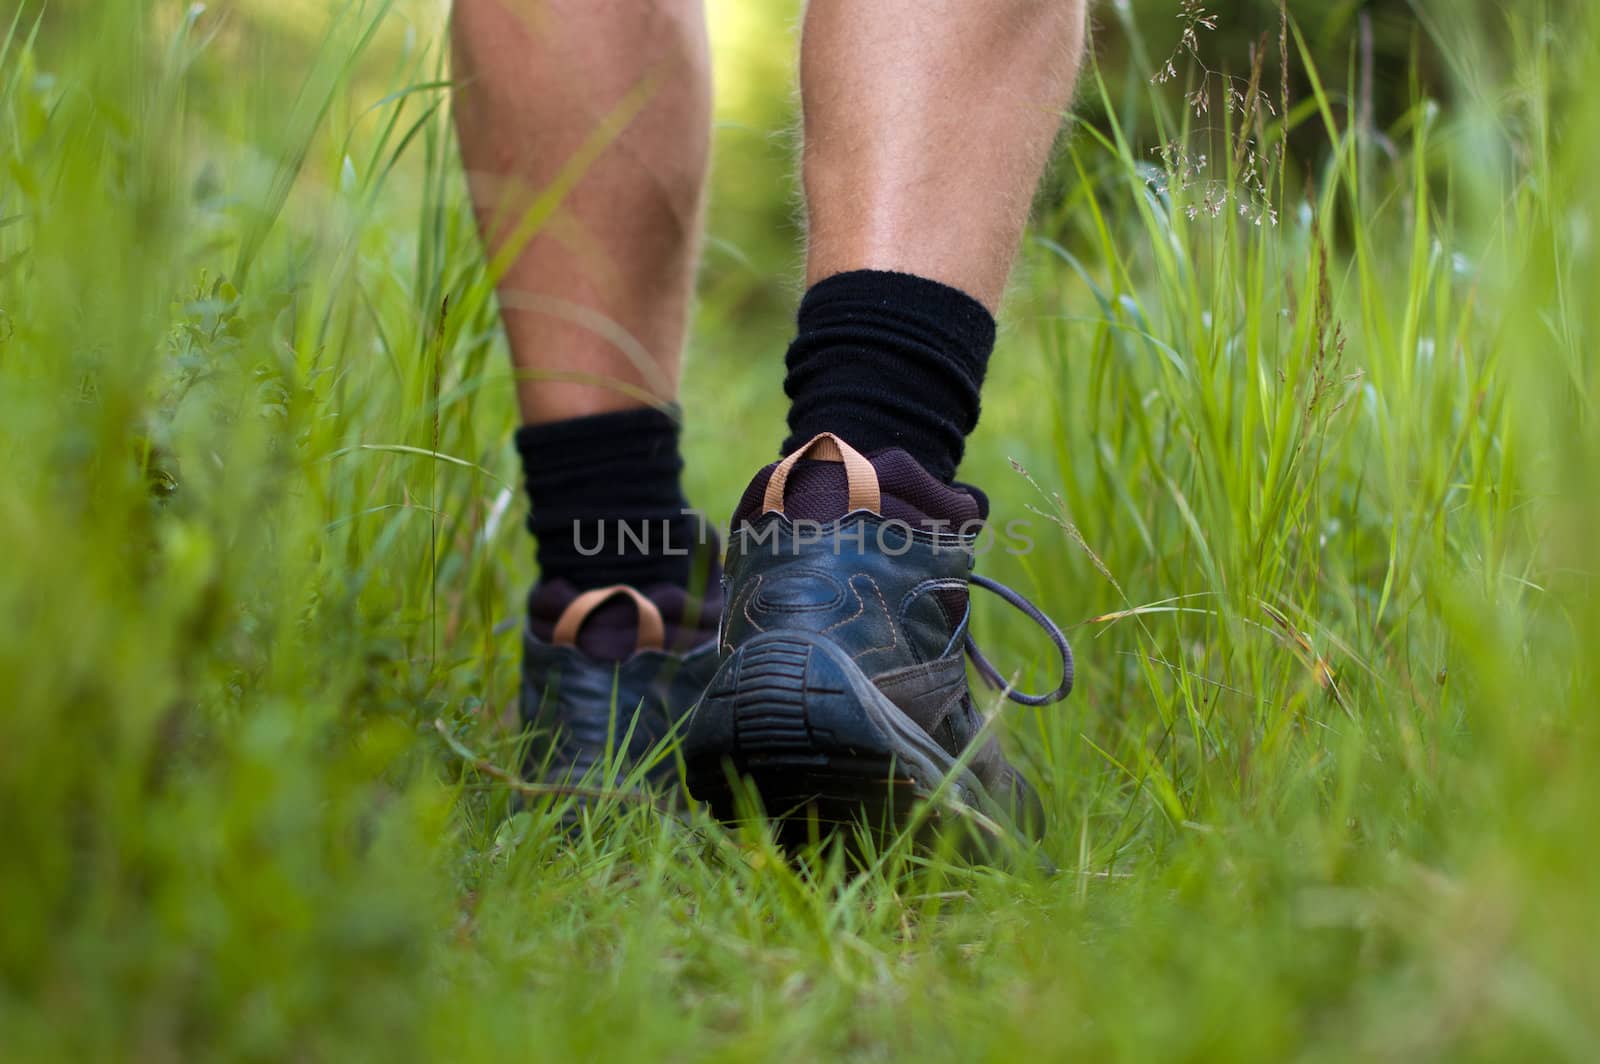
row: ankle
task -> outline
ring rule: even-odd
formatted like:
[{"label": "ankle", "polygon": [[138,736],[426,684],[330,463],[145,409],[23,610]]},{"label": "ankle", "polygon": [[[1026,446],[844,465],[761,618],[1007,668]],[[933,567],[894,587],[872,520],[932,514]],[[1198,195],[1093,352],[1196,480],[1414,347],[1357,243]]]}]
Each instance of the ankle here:
[{"label": "ankle", "polygon": [[790,434],[782,449],[787,454],[822,432],[832,432],[866,454],[893,448],[903,449],[940,481],[951,482],[963,454],[965,439],[979,421],[980,392],[995,339],[995,320],[983,305],[961,290],[914,275],[862,269],[830,277],[813,286],[802,301],[798,315],[798,333],[787,354],[785,389],[792,402],[788,420]]},{"label": "ankle", "polygon": [[637,588],[664,585],[689,587],[700,538],[700,522],[688,506],[680,484],[682,467],[676,411],[641,408],[524,427],[515,434],[530,504],[529,529],[537,539],[541,581],[560,581],[580,591],[623,583]]}]

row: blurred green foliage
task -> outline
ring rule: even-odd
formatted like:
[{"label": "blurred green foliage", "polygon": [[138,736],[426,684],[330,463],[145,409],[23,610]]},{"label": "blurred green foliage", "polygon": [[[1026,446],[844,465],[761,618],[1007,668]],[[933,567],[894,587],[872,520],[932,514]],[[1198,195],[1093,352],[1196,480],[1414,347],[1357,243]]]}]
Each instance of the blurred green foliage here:
[{"label": "blurred green foliage", "polygon": [[[704,298],[720,321],[768,323],[786,318],[800,274],[803,223],[795,165],[799,143],[796,67],[802,0],[754,4],[708,0],[707,11],[716,57],[718,127]],[[1482,0],[1291,0],[1285,10],[1301,30],[1330,101],[1381,131],[1388,131],[1420,97],[1449,101],[1474,72],[1493,83],[1508,62],[1504,36],[1494,32],[1498,6]],[[1209,76],[1212,106],[1221,109],[1224,77],[1248,81],[1253,47],[1263,48],[1263,90],[1276,102],[1280,80],[1280,6],[1273,0],[1225,0],[1193,6],[1181,0],[1109,0],[1094,7],[1091,53],[1111,93],[1105,98],[1086,85],[1074,108],[1073,121],[1105,130],[1107,99],[1119,101],[1118,121],[1140,157],[1159,166],[1157,149],[1171,139],[1169,112],[1165,131],[1149,94],[1138,90],[1173,57],[1182,71],[1177,88],[1192,89]],[[280,108],[306,87],[295,84],[311,66],[332,4],[315,0],[224,0],[205,6],[200,31],[213,39],[190,70],[190,92],[203,94],[225,122],[243,118],[246,108]],[[398,0],[358,76],[376,87],[414,48],[440,48],[441,8],[434,0]],[[43,7],[45,37],[93,32],[94,21],[83,14],[99,0],[62,0]],[[1293,140],[1297,158],[1314,166],[1325,143],[1313,126]],[[1295,58],[1289,64],[1291,102],[1307,100],[1306,66]],[[1059,166],[1040,198],[1059,202],[1073,176]],[[156,4],[156,21],[167,30],[179,24],[185,4]],[[1183,29],[1201,19],[1192,54],[1182,43]]]}]

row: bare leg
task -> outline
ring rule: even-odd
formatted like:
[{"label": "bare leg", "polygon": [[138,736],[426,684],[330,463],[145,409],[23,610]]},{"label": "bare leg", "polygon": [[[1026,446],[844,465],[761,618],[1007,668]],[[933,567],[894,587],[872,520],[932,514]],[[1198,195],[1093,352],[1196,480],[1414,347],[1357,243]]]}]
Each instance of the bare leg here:
[{"label": "bare leg", "polygon": [[810,220],[808,283],[857,268],[910,272],[964,290],[993,311],[1000,301],[1038,183],[1078,71],[1085,26],[1085,0],[810,0],[804,28],[801,69],[805,125],[804,173]]},{"label": "bare leg", "polygon": [[[519,379],[518,399],[524,422],[540,423],[671,402],[676,392],[695,269],[710,137],[710,58],[701,0],[456,0],[452,24],[457,76],[456,123],[479,219],[491,252],[508,263],[500,285],[503,314]],[[517,247],[519,226],[558,194],[560,204],[524,247]]]}]

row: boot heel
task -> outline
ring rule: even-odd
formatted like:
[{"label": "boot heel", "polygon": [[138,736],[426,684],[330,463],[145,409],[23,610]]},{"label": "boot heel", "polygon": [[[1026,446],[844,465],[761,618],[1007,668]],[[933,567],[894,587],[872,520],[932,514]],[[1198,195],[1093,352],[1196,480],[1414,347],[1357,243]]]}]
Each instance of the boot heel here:
[{"label": "boot heel", "polygon": [[737,797],[742,779],[770,818],[781,821],[798,815],[836,825],[885,812],[893,819],[894,807],[913,803],[912,780],[895,760],[892,743],[861,703],[865,678],[848,675],[854,665],[821,647],[814,640],[785,633],[772,633],[749,640],[724,662],[691,716],[684,751],[690,793],[710,805],[718,819],[734,820],[747,811]]}]

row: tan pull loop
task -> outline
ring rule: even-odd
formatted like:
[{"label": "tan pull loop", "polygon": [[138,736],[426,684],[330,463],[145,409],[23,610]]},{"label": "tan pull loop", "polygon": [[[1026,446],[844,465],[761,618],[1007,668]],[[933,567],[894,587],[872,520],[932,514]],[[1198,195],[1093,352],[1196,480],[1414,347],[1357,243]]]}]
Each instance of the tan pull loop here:
[{"label": "tan pull loop", "polygon": [[764,494],[763,512],[784,513],[784,499],[789,475],[799,460],[808,457],[819,460],[843,463],[845,471],[848,495],[848,512],[864,510],[879,514],[881,510],[881,492],[878,477],[872,464],[859,452],[832,433],[822,433],[785,458],[773,471]]},{"label": "tan pull loop", "polygon": [[584,592],[572,601],[559,617],[551,641],[556,645],[575,646],[580,629],[597,607],[619,595],[631,598],[638,613],[636,650],[662,650],[665,645],[665,625],[658,606],[633,588],[623,584]]}]

